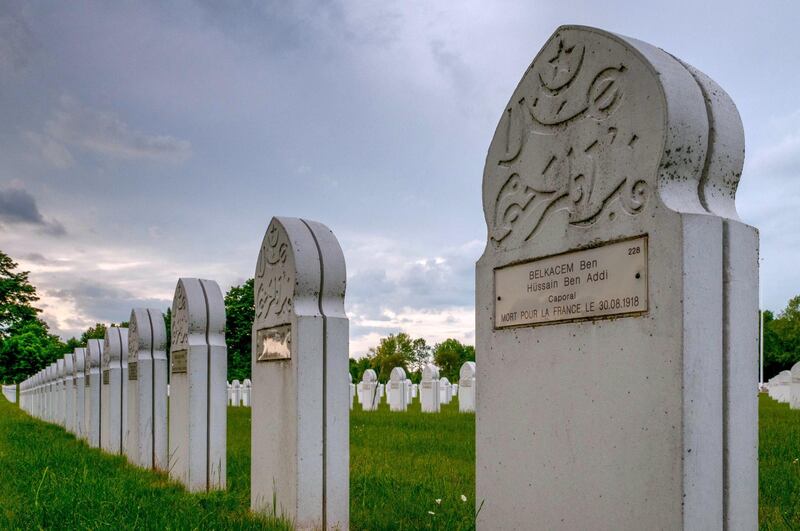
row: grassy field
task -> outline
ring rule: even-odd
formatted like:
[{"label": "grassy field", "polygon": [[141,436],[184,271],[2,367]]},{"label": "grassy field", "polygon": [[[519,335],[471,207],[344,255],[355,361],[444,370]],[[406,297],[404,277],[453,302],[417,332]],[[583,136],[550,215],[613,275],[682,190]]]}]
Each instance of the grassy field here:
[{"label": "grassy field", "polygon": [[762,394],[760,398],[759,412],[760,416],[759,429],[760,446],[759,451],[759,519],[762,530],[791,530],[800,529],[800,410],[790,410],[788,404],[781,404]]},{"label": "grassy field", "polygon": [[[0,398],[0,529],[72,528],[213,529],[288,529],[287,523],[257,517],[249,513],[250,409],[229,407],[228,440],[228,492],[192,496],[163,475],[147,472],[128,465],[123,458],[109,456],[86,446],[60,428],[31,418]],[[389,412],[384,404],[379,411],[364,413],[357,405],[351,416],[351,523],[353,529],[474,529],[474,415],[459,414],[455,403],[445,406],[440,415],[423,415],[417,403],[405,414]],[[766,530],[800,529],[800,413],[763,395],[760,399],[760,528]]]},{"label": "grassy field", "polygon": [[[148,472],[127,464],[124,458],[111,456],[85,445],[59,427],[33,419],[0,398],[0,529],[56,528],[61,529],[289,529],[287,523],[258,517],[249,513],[250,437],[250,408],[228,408],[228,491],[204,495],[190,495],[164,475]],[[408,413],[390,413],[384,404],[378,412],[362,412],[357,404],[351,416],[351,528],[356,529],[474,529],[474,415],[457,413],[457,404],[445,405],[440,415],[422,415],[417,404]]]}]

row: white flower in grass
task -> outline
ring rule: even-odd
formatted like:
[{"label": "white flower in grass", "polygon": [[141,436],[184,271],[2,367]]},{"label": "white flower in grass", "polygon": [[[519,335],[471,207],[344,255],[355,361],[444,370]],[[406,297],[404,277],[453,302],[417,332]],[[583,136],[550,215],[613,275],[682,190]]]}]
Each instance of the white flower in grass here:
[{"label": "white flower in grass", "polygon": [[442,499],[435,499],[435,501],[437,505],[441,505]]},{"label": "white flower in grass", "polygon": [[793,463],[796,463],[794,464],[798,463],[798,458],[795,458],[793,461]]},{"label": "white flower in grass", "polygon": [[467,500],[467,499],[466,495],[462,494],[460,497],[462,501],[462,502],[466,502]]},{"label": "white flower in grass", "polygon": [[432,511],[428,511],[428,514],[433,515],[437,514],[436,513]]}]

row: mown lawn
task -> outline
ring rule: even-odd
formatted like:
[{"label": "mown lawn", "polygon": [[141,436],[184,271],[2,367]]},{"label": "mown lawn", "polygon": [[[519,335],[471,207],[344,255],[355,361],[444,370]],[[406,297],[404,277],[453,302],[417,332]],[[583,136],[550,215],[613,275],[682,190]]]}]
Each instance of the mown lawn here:
[{"label": "mown lawn", "polygon": [[[0,529],[64,529],[288,529],[287,523],[254,516],[249,511],[250,439],[250,408],[228,408],[228,491],[209,494],[190,494],[164,476],[130,466],[123,457],[109,456],[80,442],[61,428],[33,419],[0,397]],[[378,412],[362,412],[357,404],[351,416],[351,529],[474,529],[474,414],[458,414],[455,401],[437,415],[422,415],[416,403],[408,413],[390,413],[384,404]]]},{"label": "mown lawn", "polygon": [[759,408],[760,419],[759,424],[759,518],[761,530],[791,530],[800,529],[800,410],[790,410],[789,405],[776,402],[765,394],[761,394]]}]

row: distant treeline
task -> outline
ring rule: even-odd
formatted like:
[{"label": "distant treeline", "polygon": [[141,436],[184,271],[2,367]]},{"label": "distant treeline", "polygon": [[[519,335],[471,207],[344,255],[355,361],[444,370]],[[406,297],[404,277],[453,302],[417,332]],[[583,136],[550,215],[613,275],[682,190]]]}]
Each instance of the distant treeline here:
[{"label": "distant treeline", "polygon": [[[48,325],[38,316],[42,311],[34,306],[39,299],[27,272],[17,270],[18,264],[0,250],[0,382],[7,383],[18,382],[51,364],[76,348],[85,347],[89,339],[103,339],[107,328],[106,324],[98,323],[84,331],[81,336],[64,341],[50,331]],[[381,381],[386,381],[393,367],[403,367],[414,383],[419,381],[423,365],[433,360],[440,368],[440,375],[457,381],[459,368],[464,361],[474,360],[474,348],[451,338],[430,348],[423,339],[413,339],[404,332],[381,339],[377,347],[371,349],[368,355],[358,360],[350,359],[350,370],[354,381],[360,381],[363,372],[369,368],[376,370]],[[226,321],[226,340],[228,348],[228,381],[250,379],[251,353],[251,334],[254,315],[254,280],[250,279],[241,285],[231,287],[225,295]],[[171,309],[167,307],[164,317],[168,335],[171,322]],[[122,322],[112,326],[127,326],[128,322]]]}]

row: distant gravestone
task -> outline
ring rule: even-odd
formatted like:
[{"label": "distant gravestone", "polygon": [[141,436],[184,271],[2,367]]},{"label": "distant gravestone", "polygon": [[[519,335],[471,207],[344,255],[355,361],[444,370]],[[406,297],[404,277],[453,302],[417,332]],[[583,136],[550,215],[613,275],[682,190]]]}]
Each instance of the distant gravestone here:
[{"label": "distant gravestone", "polygon": [[64,425],[66,430],[71,433],[75,434],[75,422],[76,396],[74,384],[74,353],[67,353],[64,357],[64,402],[65,414]]},{"label": "distant gravestone", "polygon": [[417,398],[418,394],[418,384],[414,383],[411,387],[411,398]]},{"label": "distant gravestone", "polygon": [[209,491],[226,488],[227,409],[226,398],[227,351],[225,340],[225,308],[221,290],[215,281],[190,278],[183,278],[178,281],[173,301],[171,331],[171,391],[169,405],[169,436],[170,476],[184,484],[191,491]]},{"label": "distant gravestone", "polygon": [[65,378],[66,374],[65,361],[63,358],[56,361],[55,390],[54,407],[55,405],[55,423],[63,427],[66,425],[66,397]]},{"label": "distant gravestone", "polygon": [[242,407],[251,407],[252,380],[248,379],[245,379],[242,386]]},{"label": "distant gravestone", "polygon": [[477,383],[476,458],[476,498],[483,505],[477,518],[477,529],[577,529],[757,529],[757,383],[758,237],[756,230],[738,221],[734,199],[743,164],[744,138],[739,114],[727,94],[707,76],[671,55],[644,42],[592,28],[567,26],[557,29],[528,68],[503,111],[486,159],[482,192],[488,240],[476,272],[476,354],[483,371]]},{"label": "distant gravestone", "polygon": [[390,411],[407,411],[408,399],[406,383],[406,375],[404,370],[400,367],[394,367],[390,374],[390,380],[388,384],[388,400]]},{"label": "distant gravestone", "polygon": [[348,392],[340,380],[348,368],[349,326],[344,307],[346,277],[344,257],[336,237],[327,227],[314,221],[282,217],[272,219],[262,242],[255,273],[255,317],[252,333],[252,373],[253,377],[251,485],[251,507],[257,511],[274,511],[291,519],[298,529],[349,529],[349,419]]},{"label": "distant gravestone", "polygon": [[362,375],[361,387],[359,400],[362,406],[362,411],[370,411],[377,410],[380,400],[378,389],[377,375],[373,369],[366,369]]},{"label": "distant gravestone", "polygon": [[350,405],[350,410],[352,410],[354,403],[354,398],[356,389],[354,384],[352,382],[352,374],[348,372],[349,381],[348,384],[349,391]]},{"label": "distant gravestone", "polygon": [[233,403],[233,390],[232,385],[231,383],[226,381],[226,405],[231,406]]},{"label": "distant gravestone", "polygon": [[411,380],[407,378],[405,381],[406,395],[406,400],[408,406],[412,403],[412,388],[413,384]]},{"label": "distant gravestone", "polygon": [[241,394],[242,390],[241,388],[241,384],[239,380],[235,380],[231,383],[232,393],[232,398],[231,405],[235,407],[241,407]]},{"label": "distant gravestone", "polygon": [[101,446],[103,450],[115,454],[122,454],[125,447],[125,438],[127,427],[127,386],[128,328],[112,327],[107,329],[105,334],[103,352],[102,379],[102,417]]},{"label": "distant gravestone", "polygon": [[128,438],[126,450],[131,460],[143,467],[154,470],[168,470],[167,390],[168,368],[166,349],[167,334],[163,315],[160,310],[151,308],[137,308],[132,310],[130,318],[128,350],[128,383],[129,387],[128,410]]},{"label": "distant gravestone", "polygon": [[788,370],[783,370],[776,377],[776,400],[782,403],[790,403],[791,392],[792,372]]},{"label": "distant gravestone", "polygon": [[789,404],[791,409],[800,409],[800,361],[792,366],[790,371],[791,375],[791,382],[789,386]]},{"label": "distant gravestone", "polygon": [[475,412],[475,387],[476,367],[475,362],[467,361],[461,366],[459,374],[459,384],[458,391],[459,411],[464,412]]},{"label": "distant gravestone", "polygon": [[85,417],[87,421],[87,436],[90,447],[101,448],[102,422],[102,377],[101,368],[103,352],[103,343],[98,339],[88,339],[87,344],[87,360],[85,366]]},{"label": "distant gravestone", "polygon": [[431,364],[427,364],[423,369],[422,374],[422,378],[419,387],[421,410],[424,413],[438,413],[440,410],[440,398],[439,375],[439,371],[437,367]]},{"label": "distant gravestone", "polygon": [[442,377],[439,381],[440,397],[440,404],[444,405],[450,403],[452,396],[452,387],[449,381],[446,377]]},{"label": "distant gravestone", "polygon": [[73,354],[74,358],[73,375],[73,381],[75,392],[75,434],[80,439],[86,439],[87,427],[85,401],[86,390],[85,377],[86,348],[75,348]]}]

